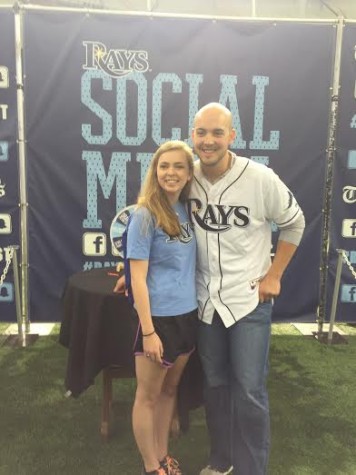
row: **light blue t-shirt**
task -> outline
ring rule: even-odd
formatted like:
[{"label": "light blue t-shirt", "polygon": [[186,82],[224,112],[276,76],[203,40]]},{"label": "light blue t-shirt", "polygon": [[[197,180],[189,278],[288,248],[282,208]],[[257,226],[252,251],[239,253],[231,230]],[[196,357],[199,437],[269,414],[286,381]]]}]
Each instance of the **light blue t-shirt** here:
[{"label": "light blue t-shirt", "polygon": [[171,238],[160,228],[156,228],[154,219],[149,211],[143,207],[136,209],[132,216],[127,237],[127,257],[130,259],[149,260],[147,279],[151,310],[151,316],[172,316],[187,313],[197,308],[195,277],[196,251],[196,240],[190,225],[186,211],[183,204],[178,202],[174,207],[180,221],[181,233],[178,238]]}]

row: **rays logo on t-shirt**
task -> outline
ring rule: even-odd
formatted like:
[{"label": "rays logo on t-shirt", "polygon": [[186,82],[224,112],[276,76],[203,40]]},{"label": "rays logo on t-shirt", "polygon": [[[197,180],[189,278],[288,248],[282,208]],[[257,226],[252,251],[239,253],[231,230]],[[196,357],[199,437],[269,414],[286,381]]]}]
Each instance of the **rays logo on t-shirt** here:
[{"label": "rays logo on t-shirt", "polygon": [[186,223],[180,223],[181,233],[179,236],[173,237],[168,236],[166,243],[175,242],[178,240],[183,243],[189,243],[193,238],[192,234],[192,230],[189,222],[184,222]]}]

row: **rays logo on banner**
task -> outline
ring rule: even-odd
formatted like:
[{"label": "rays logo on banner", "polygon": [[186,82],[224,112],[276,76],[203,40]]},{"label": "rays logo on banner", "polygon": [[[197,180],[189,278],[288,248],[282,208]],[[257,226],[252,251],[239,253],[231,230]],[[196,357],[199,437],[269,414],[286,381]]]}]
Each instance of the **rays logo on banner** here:
[{"label": "rays logo on banner", "polygon": [[149,69],[148,56],[148,52],[143,50],[108,49],[102,42],[84,41],[83,44],[86,51],[86,64],[82,67],[87,70],[94,69],[99,69],[114,78],[125,76],[133,72],[144,73]]}]

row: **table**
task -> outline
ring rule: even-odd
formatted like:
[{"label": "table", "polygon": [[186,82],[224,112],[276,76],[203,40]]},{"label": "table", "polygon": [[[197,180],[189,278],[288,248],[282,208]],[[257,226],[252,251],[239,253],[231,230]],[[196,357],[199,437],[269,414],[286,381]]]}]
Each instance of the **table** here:
[{"label": "table", "polygon": [[113,289],[118,276],[113,269],[105,268],[76,273],[70,277],[65,287],[62,299],[62,320],[59,339],[60,343],[69,350],[65,383],[65,387],[76,398],[91,385],[101,370],[111,365],[123,365],[134,377],[134,358],[132,354],[134,331],[131,308],[124,294],[114,294]]},{"label": "table", "polygon": [[[122,368],[122,374],[126,377],[134,377],[134,358],[132,349],[137,325],[131,306],[124,295],[114,293],[113,289],[117,279],[117,274],[114,269],[102,268],[73,274],[68,280],[63,293],[62,302],[62,320],[59,338],[59,342],[69,350],[65,380],[65,387],[74,397],[78,397],[95,381],[95,377],[102,371],[114,365]],[[189,425],[189,411],[201,405],[203,400],[202,389],[202,372],[197,352],[194,352],[183,375],[178,391],[178,408],[181,430],[186,430]]]}]

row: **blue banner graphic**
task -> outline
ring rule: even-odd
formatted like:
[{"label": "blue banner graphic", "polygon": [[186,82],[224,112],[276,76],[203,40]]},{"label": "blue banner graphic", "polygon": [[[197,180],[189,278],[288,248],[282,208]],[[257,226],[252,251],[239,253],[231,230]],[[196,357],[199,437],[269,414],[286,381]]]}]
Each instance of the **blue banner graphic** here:
[{"label": "blue banner graphic", "polygon": [[283,293],[275,303],[274,320],[314,320],[318,299],[322,206],[331,78],[335,31],[331,24],[304,24],[142,17],[64,12],[27,11],[24,19],[26,124],[29,195],[31,320],[60,320],[58,301],[68,276],[76,271],[115,265],[120,258],[119,251],[110,244],[110,225],[117,212],[134,203],[153,152],[163,142],[170,139],[182,139],[190,143],[190,131],[195,112],[207,102],[218,101],[227,105],[233,113],[237,135],[232,150],[272,167],[294,192],[306,215],[307,227],[302,244],[283,281]]},{"label": "blue banner graphic", "polygon": [[[10,258],[10,252],[9,245],[19,245],[19,205],[17,147],[16,141],[17,133],[16,65],[14,25],[14,15],[12,9],[0,9],[0,277],[5,272],[6,264]],[[11,264],[9,270],[0,288],[0,313],[2,321],[16,321],[16,311],[14,295],[13,270]]]},{"label": "blue banner graphic", "polygon": [[356,270],[356,24],[346,24],[344,29],[340,79],[340,97],[338,126],[336,140],[337,150],[334,168],[334,175],[332,195],[331,237],[330,256],[327,291],[328,295],[327,317],[329,318],[332,298],[334,290],[337,261],[337,249],[344,249],[348,262],[343,264],[337,309],[336,321],[356,322],[356,279],[350,268]]}]

